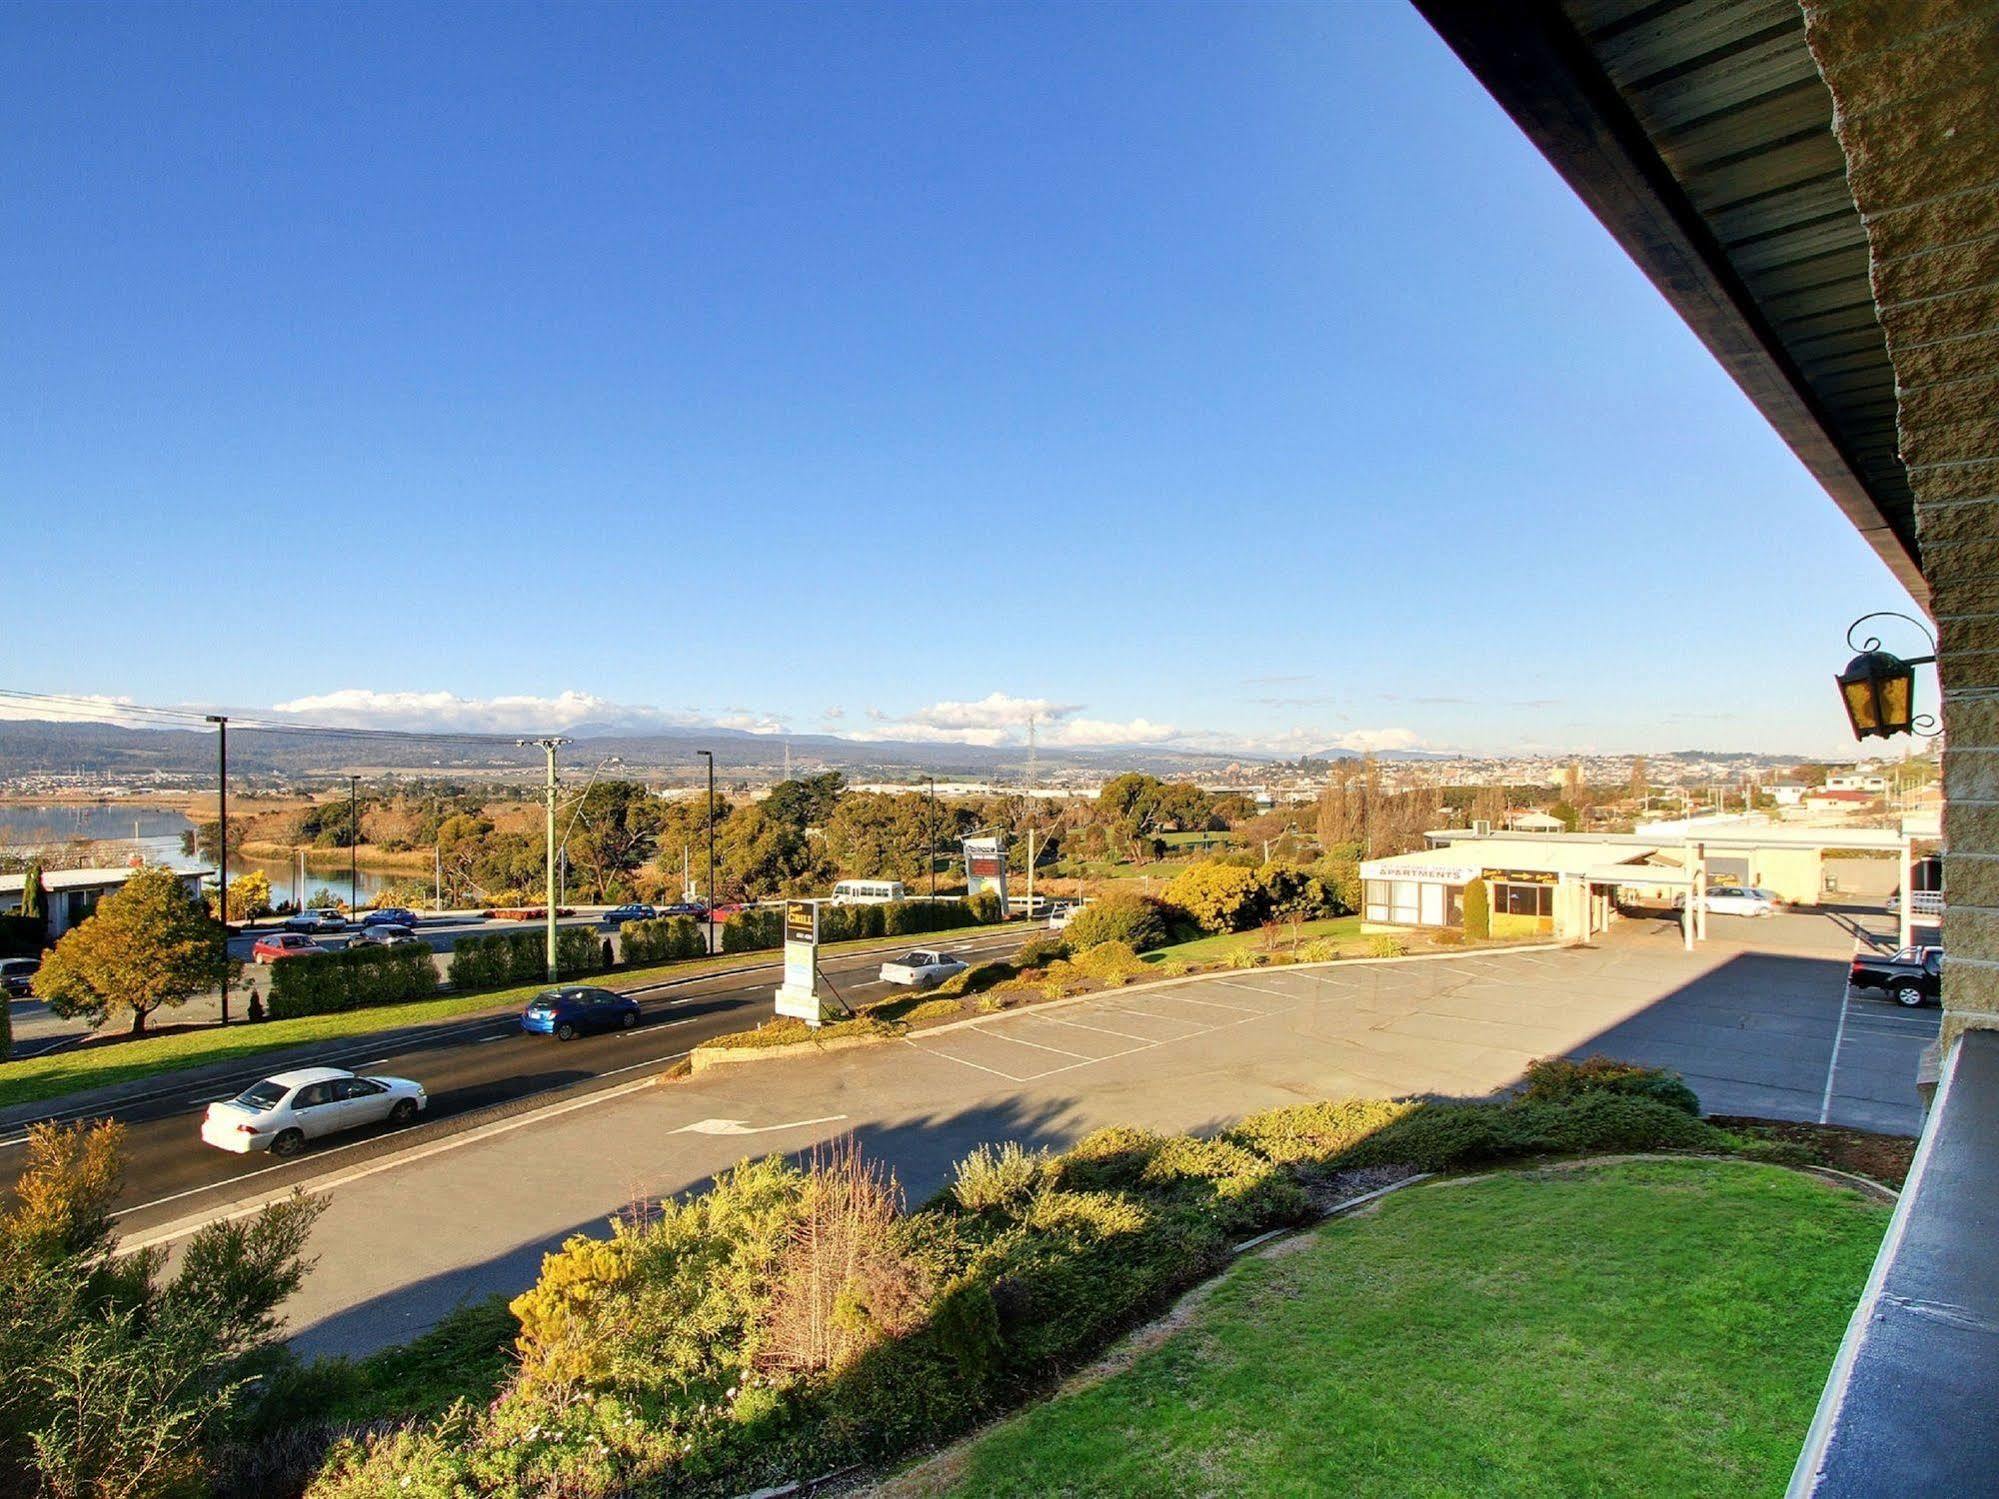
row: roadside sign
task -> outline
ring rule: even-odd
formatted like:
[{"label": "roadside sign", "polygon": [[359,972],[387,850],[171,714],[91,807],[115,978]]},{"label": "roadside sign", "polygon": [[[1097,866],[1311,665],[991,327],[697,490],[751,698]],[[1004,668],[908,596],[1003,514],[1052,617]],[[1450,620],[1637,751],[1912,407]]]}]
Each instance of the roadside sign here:
[{"label": "roadside sign", "polygon": [[809,900],[796,900],[785,903],[784,915],[783,982],[774,994],[777,1015],[799,1018],[816,1027],[824,1021],[824,1007],[816,991],[817,970],[816,955],[819,939],[818,902]]},{"label": "roadside sign", "polygon": [[1005,838],[999,835],[965,838],[962,844],[966,867],[968,896],[990,891],[999,897],[1004,912],[1007,899],[1007,851]]}]

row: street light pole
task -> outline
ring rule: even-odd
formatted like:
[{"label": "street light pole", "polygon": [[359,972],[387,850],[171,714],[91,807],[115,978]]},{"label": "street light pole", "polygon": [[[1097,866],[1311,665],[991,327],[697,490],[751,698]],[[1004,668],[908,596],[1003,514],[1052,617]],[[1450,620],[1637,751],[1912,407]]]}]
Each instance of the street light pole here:
[{"label": "street light pole", "polygon": [[558,982],[557,900],[557,844],[555,826],[557,789],[557,750],[570,740],[552,736],[537,740],[516,740],[517,746],[535,745],[544,750],[546,757],[545,812],[546,868],[545,911],[545,936],[547,981],[551,984]]},{"label": "street light pole", "polygon": [[358,817],[358,776],[350,775],[350,827],[349,831],[350,861],[350,911],[357,916],[360,909],[358,895],[358,844],[360,833]]},{"label": "street light pole", "polygon": [[[220,1022],[225,1028],[229,1022],[229,1001],[228,946],[229,928],[227,904],[228,884],[227,864],[228,850],[227,815],[227,717],[222,715],[206,715],[206,721],[217,724],[219,755],[218,782],[218,822],[220,849],[218,876],[219,886],[219,915],[223,931],[223,958],[220,987]],[[255,992],[253,987],[251,1003],[255,1005]]]},{"label": "street light pole", "polygon": [[707,792],[706,831],[707,855],[707,894],[706,905],[708,921],[708,950],[713,953],[715,945],[715,929],[714,908],[716,900],[714,845],[714,756],[711,750],[702,749],[695,753],[706,758]]}]

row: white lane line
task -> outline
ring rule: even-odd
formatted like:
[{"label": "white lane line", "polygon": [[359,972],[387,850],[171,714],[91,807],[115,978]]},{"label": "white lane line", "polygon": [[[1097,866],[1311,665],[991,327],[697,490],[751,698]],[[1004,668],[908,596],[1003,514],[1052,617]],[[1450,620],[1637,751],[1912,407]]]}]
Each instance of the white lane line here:
[{"label": "white lane line", "polygon": [[1051,1016],[1036,1017],[1047,1023],[1069,1026],[1100,1034],[1105,1034],[1137,1042],[1152,1044],[1147,1037],[1123,1032],[1105,1027],[1089,1025],[1085,1023]]},{"label": "white lane line", "polygon": [[1262,986],[1239,981],[1215,979],[1214,981],[1218,986],[1258,993],[1289,1000],[1295,1001],[1301,997],[1286,990],[1267,988]]},{"label": "white lane line", "polygon": [[597,1074],[601,1077],[615,1076],[644,1067],[675,1060],[687,1056],[688,1052],[684,1051],[679,1053],[666,1054],[646,1059],[639,1062]]},{"label": "white lane line", "polygon": [[502,1033],[489,1037],[479,1038],[472,1044],[489,1044],[489,1043],[508,1039],[508,1033]]},{"label": "white lane line", "polygon": [[0,1149],[9,1148],[22,1145],[27,1142],[28,1137],[24,1135],[22,1136],[8,1139],[0,1142]]},{"label": "white lane line", "polygon": [[1271,1011],[1245,1006],[1228,1004],[1216,1001],[1198,999],[1185,995],[1162,995],[1159,999],[1193,1004],[1211,1008],[1216,1008],[1239,1014],[1265,1014]]},{"label": "white lane line", "polygon": [[1018,1083],[1028,1080],[984,1064],[971,1061],[947,1051],[937,1050],[919,1045],[913,1041],[904,1038],[906,1044],[923,1054],[949,1060]]},{"label": "white lane line", "polygon": [[1840,1016],[1829,1061],[1819,1120],[1820,1124],[1828,1124],[1840,1051],[1846,1029],[1851,989],[1844,989],[1842,995]]},{"label": "white lane line", "polygon": [[1073,1058],[1086,1059],[1087,1055],[1026,1040],[1009,1035],[1005,1035],[982,1026],[970,1027],[970,1033],[984,1035],[992,1039],[1005,1041]]}]

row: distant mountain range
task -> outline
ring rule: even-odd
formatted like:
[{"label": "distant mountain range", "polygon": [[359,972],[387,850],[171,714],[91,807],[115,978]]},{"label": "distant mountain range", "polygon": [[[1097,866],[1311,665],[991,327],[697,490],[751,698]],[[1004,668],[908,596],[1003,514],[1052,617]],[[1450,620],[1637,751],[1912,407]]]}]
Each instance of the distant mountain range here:
[{"label": "distant mountain range", "polygon": [[[786,736],[707,727],[649,729],[641,733],[581,724],[565,735],[576,742],[564,752],[570,763],[593,763],[617,755],[631,771],[681,771],[692,777],[696,748],[713,749],[718,767],[741,773],[783,768],[788,743],[794,767],[833,766],[864,780],[870,771],[979,777],[1021,773],[1027,761],[1024,746],[988,747],[908,741],[865,742],[814,734]],[[515,746],[508,738],[448,739],[294,730],[275,732],[232,726],[228,743],[232,773],[303,778],[384,771],[430,774],[531,770],[543,764],[540,750]],[[216,765],[216,737],[208,731],[124,727],[97,723],[0,720],[0,779],[37,774],[146,775],[154,773],[200,775]],[[1042,746],[1036,761],[1042,771],[1086,768],[1111,775],[1129,769],[1194,775],[1254,757],[1150,747],[1083,749]]]}]

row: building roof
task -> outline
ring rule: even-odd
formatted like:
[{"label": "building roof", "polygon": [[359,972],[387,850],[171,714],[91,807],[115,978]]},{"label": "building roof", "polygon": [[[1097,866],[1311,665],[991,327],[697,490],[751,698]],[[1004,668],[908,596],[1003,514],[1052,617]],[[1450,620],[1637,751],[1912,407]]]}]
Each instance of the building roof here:
[{"label": "building roof", "polygon": [[1635,862],[1658,850],[1582,836],[1538,835],[1522,839],[1484,838],[1363,863],[1360,871],[1365,878],[1391,878],[1393,871],[1477,867],[1481,869],[1581,875],[1597,867]]},{"label": "building roof", "polygon": [[[44,870],[42,875],[43,887],[52,893],[76,890],[99,889],[125,884],[137,870],[131,867],[102,867],[81,869]],[[26,872],[0,875],[0,894],[21,892],[25,889]],[[180,878],[208,877],[214,873],[211,869],[173,871]]]},{"label": "building roof", "polygon": [[1808,46],[1803,9],[1793,0],[1543,0],[1414,0],[1421,12],[1669,300],[1919,603],[1928,606],[1929,587],[1918,567],[1913,495],[1897,443],[1895,375],[1872,289],[1867,233],[1849,185],[1846,158],[1833,129],[1833,99]]}]

